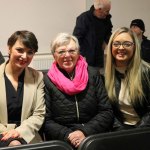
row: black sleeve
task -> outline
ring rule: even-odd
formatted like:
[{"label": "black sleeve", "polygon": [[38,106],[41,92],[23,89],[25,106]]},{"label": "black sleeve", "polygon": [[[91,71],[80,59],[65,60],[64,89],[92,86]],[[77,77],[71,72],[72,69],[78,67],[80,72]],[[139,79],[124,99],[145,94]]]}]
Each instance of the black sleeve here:
[{"label": "black sleeve", "polygon": [[[88,28],[88,24],[86,22],[85,15],[82,15],[81,13],[81,15],[77,17],[76,22],[75,29],[74,27],[73,35],[76,36],[79,42],[80,47],[82,47],[84,39],[86,35]],[[85,53],[82,53],[82,49],[80,49],[80,53],[84,56],[83,54]]]},{"label": "black sleeve", "polygon": [[140,102],[139,101],[138,108],[138,113],[139,111],[141,115],[139,116],[141,117],[139,122],[138,122],[136,126],[139,127],[150,127],[150,71],[148,68],[147,71],[146,75],[143,76],[143,82],[142,80],[143,84],[142,82],[143,90],[144,94],[145,94],[143,98],[143,102],[142,106]]},{"label": "black sleeve", "polygon": [[110,36],[111,36],[112,32],[113,25],[112,24],[111,19],[111,15],[108,15],[107,19],[106,17],[106,26],[107,30],[105,31],[107,31],[105,37],[105,42],[108,44]]},{"label": "black sleeve", "polygon": [[142,85],[144,94],[143,99],[143,103],[141,104],[139,100],[138,108],[135,109],[141,114],[140,116],[141,118],[139,119],[141,119],[137,124],[136,126],[139,127],[150,127],[150,71],[149,67],[148,67],[144,65],[142,67],[143,71],[142,69]]},{"label": "black sleeve", "polygon": [[150,127],[150,111],[146,113],[136,125],[137,128],[146,127]]}]

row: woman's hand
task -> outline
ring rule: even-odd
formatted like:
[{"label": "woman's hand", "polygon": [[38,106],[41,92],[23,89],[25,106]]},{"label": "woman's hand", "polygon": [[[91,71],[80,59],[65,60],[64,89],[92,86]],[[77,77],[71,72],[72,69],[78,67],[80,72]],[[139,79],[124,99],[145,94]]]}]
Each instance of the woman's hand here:
[{"label": "woman's hand", "polygon": [[85,135],[79,130],[78,130],[76,131],[75,131],[69,134],[68,138],[71,143],[74,147],[78,147],[83,140],[85,139]]},{"label": "woman's hand", "polygon": [[8,146],[12,146],[21,145],[21,144],[18,140],[14,140],[11,142],[10,143]]},{"label": "woman's hand", "polygon": [[10,138],[15,138],[20,137],[20,136],[19,132],[14,129],[11,130],[7,131],[6,131],[2,133],[3,136],[1,140],[4,141],[8,140]]}]

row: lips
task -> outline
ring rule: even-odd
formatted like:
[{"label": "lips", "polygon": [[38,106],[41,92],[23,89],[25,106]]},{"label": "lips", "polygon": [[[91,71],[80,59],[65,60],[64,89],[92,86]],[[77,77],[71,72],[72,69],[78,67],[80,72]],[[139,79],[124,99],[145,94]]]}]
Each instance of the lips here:
[{"label": "lips", "polygon": [[19,60],[19,63],[22,65],[24,65],[28,62],[21,60]]},{"label": "lips", "polygon": [[118,50],[117,55],[122,56],[126,55],[126,51],[119,51]]},{"label": "lips", "polygon": [[65,59],[64,58],[64,63],[69,63],[73,61],[69,59],[67,59],[69,60]]}]

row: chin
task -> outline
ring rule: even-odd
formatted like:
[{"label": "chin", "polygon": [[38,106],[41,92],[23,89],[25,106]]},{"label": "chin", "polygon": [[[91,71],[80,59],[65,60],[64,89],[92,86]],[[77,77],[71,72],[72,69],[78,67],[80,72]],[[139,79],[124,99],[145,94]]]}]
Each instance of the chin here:
[{"label": "chin", "polygon": [[17,64],[16,66],[19,68],[24,68],[28,66],[27,64]]},{"label": "chin", "polygon": [[70,72],[69,73],[73,71],[74,67],[64,67],[64,69],[66,72]]}]

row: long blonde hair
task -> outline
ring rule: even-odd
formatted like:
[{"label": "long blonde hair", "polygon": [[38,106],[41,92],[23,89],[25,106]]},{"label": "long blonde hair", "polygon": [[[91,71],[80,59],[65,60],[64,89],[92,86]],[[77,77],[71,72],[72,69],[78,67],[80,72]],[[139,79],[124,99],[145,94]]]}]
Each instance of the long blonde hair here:
[{"label": "long blonde hair", "polygon": [[107,53],[105,73],[105,84],[110,100],[114,101],[118,99],[117,98],[115,88],[115,61],[113,56],[112,55],[112,43],[115,38],[116,37],[120,34],[124,33],[128,33],[131,37],[134,43],[134,51],[133,56],[130,61],[127,68],[127,73],[125,77],[125,88],[129,90],[130,98],[131,102],[133,102],[133,104],[136,100],[140,100],[140,103],[144,94],[142,86],[142,78],[145,78],[146,76],[146,80],[147,80],[149,85],[150,85],[150,81],[149,80],[147,72],[145,76],[144,75],[143,77],[142,72],[146,72],[146,68],[150,68],[148,64],[146,62],[142,61],[140,54],[140,44],[136,36],[130,29],[125,27],[121,27],[114,32],[110,38],[107,49]]}]

